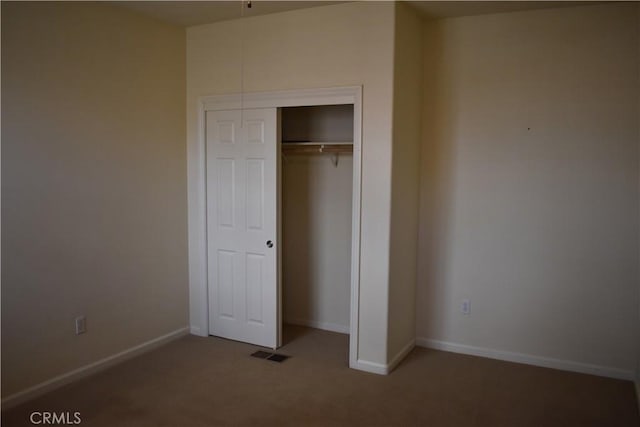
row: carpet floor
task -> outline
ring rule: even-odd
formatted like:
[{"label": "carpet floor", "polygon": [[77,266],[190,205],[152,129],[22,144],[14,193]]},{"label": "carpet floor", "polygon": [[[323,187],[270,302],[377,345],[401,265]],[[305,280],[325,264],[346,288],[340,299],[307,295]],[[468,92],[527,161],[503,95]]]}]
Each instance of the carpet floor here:
[{"label": "carpet floor", "polygon": [[285,345],[277,352],[292,356],[281,364],[249,356],[259,348],[246,344],[210,337],[186,336],[164,346],[31,401],[2,412],[2,427],[29,426],[32,411],[79,412],[82,426],[166,426],[179,427],[216,426],[511,426],[515,427],[538,426],[640,426],[640,421],[634,387],[630,382],[420,348],[414,349],[395,371],[386,377],[348,369],[348,336],[309,328],[287,327],[285,331]]}]

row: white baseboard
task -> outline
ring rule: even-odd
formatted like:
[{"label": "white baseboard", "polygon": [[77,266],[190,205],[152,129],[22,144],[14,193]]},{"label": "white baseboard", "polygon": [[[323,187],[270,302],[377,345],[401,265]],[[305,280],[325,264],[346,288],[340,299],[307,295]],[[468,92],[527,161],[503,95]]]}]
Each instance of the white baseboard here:
[{"label": "white baseboard", "polygon": [[207,337],[208,335],[202,332],[201,328],[197,326],[190,326],[190,328],[189,333],[193,335],[204,337]]},{"label": "white baseboard", "polygon": [[415,346],[415,340],[412,340],[404,346],[388,364],[382,364],[358,359],[354,364],[350,364],[350,368],[381,375],[388,375],[409,353]]},{"label": "white baseboard", "polygon": [[390,362],[388,365],[388,372],[390,372],[397,367],[398,364],[412,351],[416,344],[416,340],[412,340],[404,346]]},{"label": "white baseboard", "polygon": [[63,374],[14,394],[2,399],[1,406],[3,410],[35,398],[75,381],[96,373],[114,365],[136,356],[154,349],[162,345],[188,334],[189,328],[185,327],[130,348],[126,350]]},{"label": "white baseboard", "polygon": [[566,360],[550,358],[532,355],[499,350],[442,341],[423,338],[417,338],[415,343],[419,346],[433,349],[489,358],[511,362],[527,364],[542,367],[575,372],[619,379],[628,380],[634,380],[634,373],[627,370]]},{"label": "white baseboard", "polygon": [[381,364],[360,359],[357,359],[354,363],[350,363],[350,368],[366,372],[382,375],[387,375],[389,371],[388,370],[388,366],[384,364]]},{"label": "white baseboard", "polygon": [[343,325],[327,322],[323,322],[311,320],[303,319],[290,319],[288,318],[284,320],[284,323],[289,324],[303,326],[311,327],[317,329],[325,330],[345,334],[349,334],[350,330],[348,325]]}]

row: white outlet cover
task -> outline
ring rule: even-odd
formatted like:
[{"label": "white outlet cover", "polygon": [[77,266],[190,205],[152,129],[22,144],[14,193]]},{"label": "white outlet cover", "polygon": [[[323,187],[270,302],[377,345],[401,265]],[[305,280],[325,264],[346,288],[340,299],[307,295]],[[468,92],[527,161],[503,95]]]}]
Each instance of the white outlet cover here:
[{"label": "white outlet cover", "polygon": [[80,316],[75,319],[75,331],[77,335],[81,334],[86,332],[86,317],[84,316]]},{"label": "white outlet cover", "polygon": [[466,299],[462,301],[461,308],[462,313],[466,315],[470,314],[470,300]]}]

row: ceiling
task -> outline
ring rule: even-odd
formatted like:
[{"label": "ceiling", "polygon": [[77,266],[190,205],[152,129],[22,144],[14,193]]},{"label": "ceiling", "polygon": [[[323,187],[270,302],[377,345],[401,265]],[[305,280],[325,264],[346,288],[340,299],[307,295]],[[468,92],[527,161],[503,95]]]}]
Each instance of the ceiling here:
[{"label": "ceiling", "polygon": [[576,6],[591,4],[602,3],[598,1],[515,1],[510,1],[407,1],[423,14],[427,18],[441,18],[501,13],[529,10]]},{"label": "ceiling", "polygon": [[[148,16],[176,25],[185,27],[240,18],[242,16],[253,16],[270,14],[299,9],[342,3],[338,1],[279,1],[253,0],[251,9],[246,7],[246,1],[235,0],[237,1],[116,1],[110,2],[142,13]],[[244,10],[240,7],[245,4]]]},{"label": "ceiling", "polygon": [[[253,0],[251,8],[242,8],[243,1],[115,1],[109,2],[130,9],[165,22],[184,27],[240,18],[242,16],[254,16],[282,12],[291,10],[343,3],[342,1],[281,1]],[[598,3],[594,1],[406,1],[427,18],[438,18],[499,13],[538,9],[573,6]]]}]

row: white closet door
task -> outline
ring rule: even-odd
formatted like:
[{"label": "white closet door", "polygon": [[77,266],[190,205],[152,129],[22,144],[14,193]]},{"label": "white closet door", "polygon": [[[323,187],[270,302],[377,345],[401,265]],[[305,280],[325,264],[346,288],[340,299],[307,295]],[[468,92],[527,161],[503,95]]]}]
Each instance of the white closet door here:
[{"label": "white closet door", "polygon": [[212,111],[206,112],[208,268],[210,334],[226,338],[272,348],[277,347],[277,249],[276,232],[277,210],[276,200],[277,182],[277,109],[252,109],[254,110]]}]

